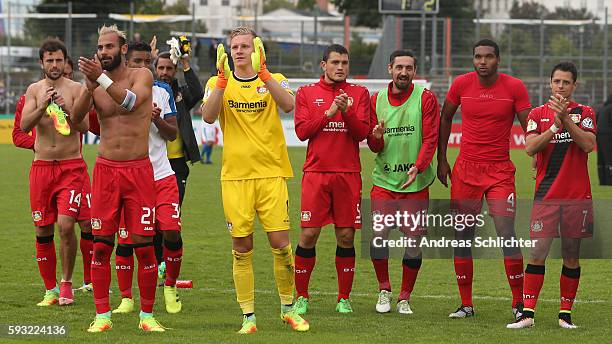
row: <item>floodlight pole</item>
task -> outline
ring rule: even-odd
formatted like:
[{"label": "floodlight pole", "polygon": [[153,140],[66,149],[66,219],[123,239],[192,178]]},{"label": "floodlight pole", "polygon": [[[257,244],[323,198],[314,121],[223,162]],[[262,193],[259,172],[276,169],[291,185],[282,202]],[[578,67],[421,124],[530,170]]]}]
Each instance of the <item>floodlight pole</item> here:
[{"label": "floodlight pole", "polygon": [[7,115],[10,111],[9,101],[10,97],[11,79],[11,63],[12,65],[11,56],[11,28],[12,24],[11,15],[11,9],[12,3],[10,0],[8,3],[8,10],[7,15],[8,13],[7,37],[7,63],[6,78],[4,95],[5,97],[5,112]]},{"label": "floodlight pole", "polygon": [[66,31],[65,42],[67,51],[69,56],[72,55],[72,13],[73,15],[72,1],[69,1],[67,5],[68,11],[68,17],[66,23]]},{"label": "floodlight pole", "polygon": [[608,96],[608,62],[608,8],[606,5],[604,12],[604,48],[603,71],[603,100],[605,101]]},{"label": "floodlight pole", "polygon": [[425,72],[425,52],[426,30],[426,15],[424,11],[421,14],[421,26],[420,45],[421,45],[420,54],[421,74],[422,76]]}]

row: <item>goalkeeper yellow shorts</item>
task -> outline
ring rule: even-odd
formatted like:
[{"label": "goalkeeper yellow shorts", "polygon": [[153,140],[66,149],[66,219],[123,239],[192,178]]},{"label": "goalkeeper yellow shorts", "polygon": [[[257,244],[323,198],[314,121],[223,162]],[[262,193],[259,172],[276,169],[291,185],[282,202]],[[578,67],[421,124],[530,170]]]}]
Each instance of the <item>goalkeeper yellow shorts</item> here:
[{"label": "goalkeeper yellow shorts", "polygon": [[223,206],[228,229],[232,237],[245,237],[253,234],[253,225],[256,214],[261,224],[266,232],[288,230],[290,227],[289,215],[288,194],[286,179],[282,177],[275,177],[273,178],[266,178],[254,179],[221,181],[222,195]]}]

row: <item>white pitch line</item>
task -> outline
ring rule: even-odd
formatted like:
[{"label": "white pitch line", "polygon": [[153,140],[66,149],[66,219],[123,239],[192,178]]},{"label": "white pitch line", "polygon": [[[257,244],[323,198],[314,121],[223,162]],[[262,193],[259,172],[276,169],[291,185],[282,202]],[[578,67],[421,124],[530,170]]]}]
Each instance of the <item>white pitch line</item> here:
[{"label": "white pitch line", "polygon": [[[182,288],[178,290],[186,291],[190,289],[205,292],[212,292],[228,294],[235,294],[235,289],[202,288]],[[435,299],[454,299],[458,297],[455,295],[449,295],[415,294],[410,296],[412,298]],[[513,299],[509,297],[493,296],[484,296],[474,295],[473,299],[497,301],[508,301]],[[573,303],[582,304],[605,304],[609,303],[609,300],[602,299],[588,300],[576,299]],[[337,292],[321,291],[309,291],[309,294],[317,295],[332,296],[337,295]],[[351,295],[363,297],[377,297],[378,293],[351,292]],[[276,294],[278,291],[255,289],[255,293],[262,294]],[[559,299],[538,299],[539,302],[554,303],[558,303]],[[23,287],[23,284],[15,283],[2,283],[3,286]],[[30,286],[40,286],[40,284],[35,283],[31,283]],[[137,285],[132,288],[137,290]]]}]

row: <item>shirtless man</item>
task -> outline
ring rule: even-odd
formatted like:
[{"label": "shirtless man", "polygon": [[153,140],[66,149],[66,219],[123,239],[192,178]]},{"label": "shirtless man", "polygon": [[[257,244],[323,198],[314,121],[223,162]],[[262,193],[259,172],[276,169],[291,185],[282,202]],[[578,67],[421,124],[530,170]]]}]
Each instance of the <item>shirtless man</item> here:
[{"label": "shirtless man", "polygon": [[[92,261],[92,277],[96,315],[87,332],[102,332],[112,327],[109,299],[110,271],[110,259],[114,246],[114,237],[119,228],[120,214],[124,212],[125,222],[133,241],[138,262],[138,278],[141,308],[139,328],[145,331],[164,331],[164,327],[155,320],[152,313],[156,289],[157,267],[152,241],[154,235],[156,194],[152,168],[148,152],[149,127],[151,122],[153,77],[151,72],[146,68],[131,69],[127,67],[123,57],[127,51],[125,34],[114,25],[100,27],[96,54],[93,59],[79,57],[79,70],[85,75],[87,87],[74,107],[79,111],[95,106],[99,121],[101,137],[99,153],[94,170],[92,188],[92,226],[94,237],[94,255]],[[72,119],[76,124],[83,120],[82,116],[76,110],[76,115]]]},{"label": "shirtless man", "polygon": [[[46,294],[38,306],[49,306],[54,304],[67,305],[73,303],[72,276],[75,263],[77,243],[74,228],[75,222],[79,215],[81,195],[87,168],[82,158],[81,152],[80,133],[88,130],[88,120],[77,124],[66,118],[67,114],[73,114],[75,99],[84,91],[85,87],[62,76],[67,55],[65,45],[59,39],[46,39],[39,49],[40,64],[44,74],[44,78],[28,87],[20,125],[24,133],[36,130],[34,149],[35,154],[30,173],[30,200],[33,220],[36,227],[36,256],[40,273],[46,287]],[[62,277],[59,289],[56,284],[56,256],[54,242],[54,222],[58,223],[60,235],[60,251],[62,270]],[[88,116],[85,111],[77,115],[84,118]]]}]

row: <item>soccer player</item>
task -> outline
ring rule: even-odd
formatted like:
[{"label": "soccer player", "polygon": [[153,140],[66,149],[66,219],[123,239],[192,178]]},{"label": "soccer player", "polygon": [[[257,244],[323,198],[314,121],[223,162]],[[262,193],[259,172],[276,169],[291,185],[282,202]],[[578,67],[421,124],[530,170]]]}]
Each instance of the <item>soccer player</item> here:
[{"label": "soccer player", "polygon": [[[412,83],[417,71],[417,59],[411,51],[397,50],[390,55],[388,71],[392,79],[387,88],[371,96],[372,131],[368,137],[368,147],[377,154],[375,167],[372,173],[373,185],[371,192],[372,212],[394,215],[397,211],[415,214],[420,212],[424,214],[428,209],[429,193],[428,189],[435,179],[435,173],[431,164],[438,140],[439,106],[434,94],[423,87]],[[399,314],[413,314],[409,302],[422,261],[422,254],[418,247],[407,247],[402,262],[402,283],[396,307]],[[379,293],[376,309],[380,314],[390,312],[391,287],[388,269],[389,247],[376,248],[372,241],[371,256],[379,285]],[[401,228],[403,233],[419,242],[426,229],[423,223],[415,223],[413,229]],[[388,238],[389,229],[385,229],[379,233],[374,232],[376,237]]]},{"label": "soccer player", "polygon": [[[167,158],[166,141],[176,138],[177,129],[176,118],[176,109],[170,86],[163,82],[155,81],[153,87],[153,110],[149,135],[149,157],[153,166],[157,194],[156,203],[155,228],[164,235],[164,259],[168,267],[164,283],[164,294],[166,309],[169,313],[178,313],[183,306],[178,297],[175,285],[180,269],[182,257],[182,242],[180,232],[181,227],[178,188],[173,171]],[[116,269],[119,289],[122,295],[121,305],[112,313],[128,313],[133,311],[134,305],[132,297],[132,280],[134,264],[133,249],[128,230],[122,228],[119,232],[118,245],[116,251]],[[127,53],[127,67],[132,68],[152,68],[151,46],[141,41],[129,43]]]},{"label": "soccer player", "polygon": [[334,223],[337,246],[335,262],[338,282],[338,291],[336,311],[342,313],[349,313],[353,312],[349,299],[355,271],[355,254],[354,241],[355,229],[361,227],[361,215],[360,210],[362,182],[360,172],[359,143],[368,136],[370,120],[368,90],[363,86],[346,83],[349,70],[349,54],[345,47],[333,43],[325,49],[320,65],[323,72],[319,82],[301,87],[296,94],[295,127],[298,138],[303,141],[308,140],[307,156],[303,168],[301,207],[301,231],[299,243],[296,249],[295,266],[295,280],[298,299],[295,307],[298,314],[305,314],[309,304],[308,288],[310,277],[315,265],[316,257],[315,246],[323,226]]},{"label": "soccer player", "polygon": [[281,319],[297,331],[307,331],[310,325],[293,309],[294,271],[294,262],[289,236],[288,193],[286,179],[293,176],[277,106],[287,113],[294,109],[294,99],[286,78],[280,74],[271,74],[267,69],[264,49],[261,40],[252,29],[239,27],[232,30],[230,36],[231,57],[234,63],[234,73],[229,69],[228,58],[223,45],[219,43],[217,59],[218,75],[209,79],[206,88],[202,112],[204,121],[214,123],[218,116],[224,136],[224,144],[221,174],[222,200],[228,229],[232,237],[233,275],[238,302],[243,312],[242,328],[237,333],[246,334],[257,332],[254,311],[253,234],[253,223],[256,213],[266,233],[273,253],[275,279],[281,303]]},{"label": "soccer player", "polygon": [[[516,204],[515,177],[515,168],[509,157],[510,131],[516,116],[525,130],[527,115],[531,107],[527,91],[521,80],[497,71],[500,60],[498,44],[491,40],[484,39],[477,42],[473,47],[473,64],[475,71],[457,77],[453,82],[446,96],[441,115],[437,173],[439,179],[446,187],[448,176],[451,181],[451,206],[455,212],[477,214],[481,211],[483,197],[486,197],[490,213],[494,220],[497,236],[507,239],[515,238],[514,221]],[[466,318],[474,315],[472,296],[473,264],[471,247],[454,249],[454,265],[461,298],[461,306],[448,316],[452,318]],[[506,275],[512,292],[512,307],[516,318],[522,306],[523,262],[522,254],[519,247],[505,247],[503,250]],[[462,132],[460,152],[456,160],[452,173],[447,158],[447,146],[452,124],[452,117],[461,105]],[[473,238],[475,227],[455,232],[457,239],[468,241]]]},{"label": "soccer player", "polygon": [[[96,315],[87,332],[103,332],[112,327],[109,299],[110,271],[110,259],[114,246],[114,236],[118,229],[120,217],[123,210],[126,225],[135,246],[134,250],[138,260],[138,279],[141,309],[139,327],[144,331],[164,332],[164,327],[157,322],[152,313],[155,300],[157,267],[152,241],[154,235],[156,192],[153,171],[148,152],[149,127],[151,122],[153,76],[147,68],[129,69],[125,64],[123,55],[127,52],[126,35],[113,25],[100,27],[96,54],[93,59],[79,57],[79,70],[85,75],[87,87],[75,105],[76,109],[89,109],[94,103],[100,124],[101,138],[98,156],[94,170],[92,190],[92,225],[94,236],[94,254],[92,262],[92,277]],[[78,123],[83,118],[75,116],[74,121]]]},{"label": "soccer player", "polygon": [[[90,217],[90,199],[91,182],[86,168],[85,171],[84,182],[80,200],[80,206],[77,219],[81,232],[79,246],[82,254],[84,279],[83,285],[80,289],[84,291],[92,291],[91,278],[90,274],[91,268],[91,260],[93,252],[93,238]],[[34,127],[30,133],[23,132],[20,125],[23,108],[25,104],[25,95],[22,95],[19,99],[16,107],[14,125],[12,133],[13,142],[16,147],[21,148],[34,150],[35,138],[36,134]],[[66,56],[64,67],[63,77],[69,79],[73,79],[73,67],[71,58]]]},{"label": "soccer player", "polygon": [[554,238],[560,236],[563,262],[560,280],[560,310],[558,316],[558,323],[561,328],[571,329],[576,328],[571,319],[571,312],[578,288],[581,271],[579,260],[581,239],[593,237],[593,210],[588,167],[588,155],[596,146],[596,118],[593,108],[577,103],[572,99],[573,93],[577,87],[578,70],[572,62],[562,62],[553,67],[550,80],[551,96],[549,102],[534,109],[529,113],[526,138],[526,151],[529,156],[537,155],[538,164],[535,191],[534,204],[531,215],[530,237],[535,240],[535,247],[531,250],[529,262],[525,270],[523,293],[525,303],[522,316],[514,323],[508,324],[506,328],[524,328],[534,326],[535,307],[544,281],[545,261]]},{"label": "soccer player", "polygon": [[[33,148],[34,156],[30,173],[30,201],[33,221],[36,228],[36,257],[40,273],[45,285],[46,291],[44,298],[37,306],[49,306],[54,304],[67,305],[73,303],[72,277],[76,256],[76,238],[73,225],[78,218],[83,187],[87,174],[87,168],[83,160],[81,152],[80,134],[87,131],[87,125],[70,121],[68,115],[74,112],[74,103],[85,87],[63,76],[66,56],[66,49],[63,43],[56,39],[46,39],[39,49],[39,62],[43,70],[44,79],[30,85],[26,91],[20,127],[24,134],[36,129]],[[56,283],[56,255],[54,243],[54,222],[58,223],[60,238],[60,251],[62,270],[62,277],[59,290]],[[86,117],[88,113],[84,111],[79,115]]]}]

